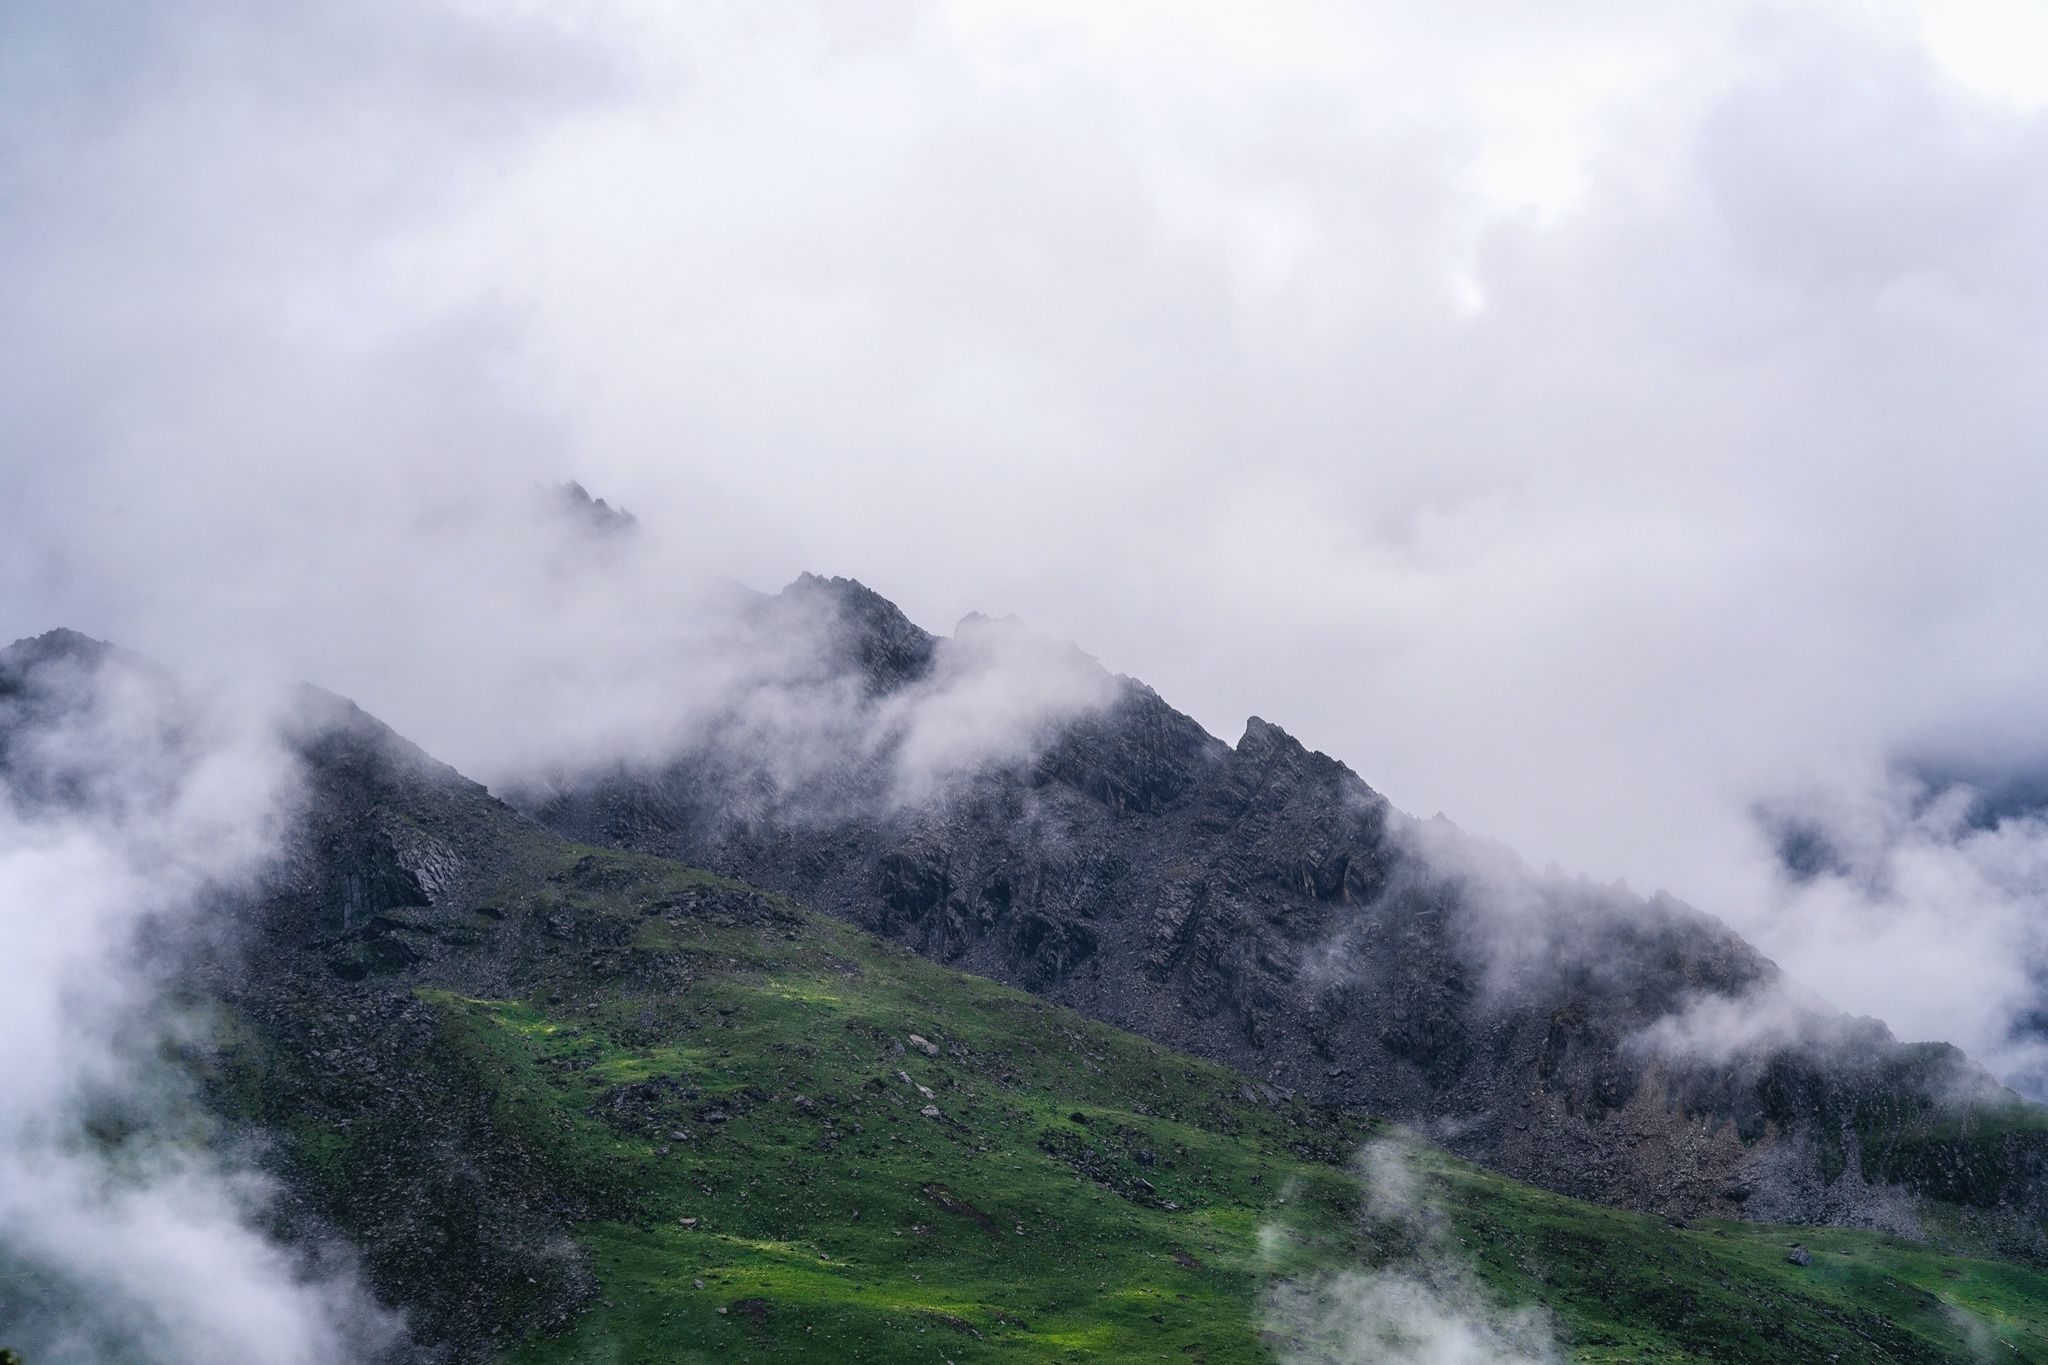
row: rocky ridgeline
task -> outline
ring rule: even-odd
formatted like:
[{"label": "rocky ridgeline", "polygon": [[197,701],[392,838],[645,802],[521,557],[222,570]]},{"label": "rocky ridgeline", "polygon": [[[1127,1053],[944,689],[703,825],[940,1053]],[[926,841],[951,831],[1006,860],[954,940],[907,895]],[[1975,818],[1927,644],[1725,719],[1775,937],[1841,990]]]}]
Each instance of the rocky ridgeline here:
[{"label": "rocky ridgeline", "polygon": [[[1800,1035],[1693,1057],[1646,1046],[1647,1031],[1697,1000],[1766,998],[1781,985],[1779,970],[1721,923],[1678,902],[1528,871],[1507,854],[1448,825],[1403,816],[1345,766],[1255,717],[1234,747],[1216,740],[1142,684],[1117,678],[1111,704],[1060,727],[1028,765],[993,766],[916,804],[890,800],[890,752],[882,748],[793,790],[764,770],[755,741],[712,738],[662,764],[622,768],[511,796],[543,823],[579,839],[662,854],[790,894],[945,962],[1031,990],[1158,1041],[1230,1063],[1278,1088],[1419,1121],[1455,1150],[1560,1192],[1685,1217],[1711,1214],[1917,1229],[1917,1198],[1941,1198],[2001,1245],[2043,1251],[2044,1119],[1945,1046],[1900,1046],[1876,1023],[1826,1018]],[[927,682],[939,642],[862,584],[805,576],[759,612],[825,614],[828,661],[877,704]]]}]

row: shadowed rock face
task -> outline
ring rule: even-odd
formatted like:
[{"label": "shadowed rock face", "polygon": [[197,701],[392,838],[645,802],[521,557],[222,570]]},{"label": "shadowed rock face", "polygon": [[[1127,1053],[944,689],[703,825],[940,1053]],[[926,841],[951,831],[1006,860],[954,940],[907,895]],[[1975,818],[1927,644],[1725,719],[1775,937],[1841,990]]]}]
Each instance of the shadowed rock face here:
[{"label": "shadowed rock face", "polygon": [[[753,755],[714,739],[659,766],[628,767],[511,795],[541,822],[579,839],[671,856],[792,895],[943,961],[1028,989],[1168,1044],[1226,1061],[1274,1085],[1419,1121],[1457,1151],[1562,1192],[1667,1213],[1913,1226],[1911,1189],[1987,1210],[2022,1205],[2014,1236],[2039,1243],[2044,1149],[2035,1116],[1950,1048],[1899,1046],[1880,1025],[1809,1008],[1794,1042],[1762,1036],[1703,1058],[1646,1048],[1643,1032],[1697,1000],[1766,998],[1783,985],[1777,968],[1721,923],[1663,895],[1648,899],[1527,868],[1447,823],[1405,817],[1342,764],[1254,717],[1235,746],[1219,742],[1140,683],[1119,678],[1113,704],[1059,730],[1029,765],[989,769],[914,808],[886,802],[886,751],[842,772],[831,789],[773,795]],[[930,665],[935,641],[861,584],[805,577],[784,596],[837,598],[836,656],[873,696],[916,683]],[[2021,1113],[2029,1134],[1988,1145],[1958,1136],[1956,1116]]]}]

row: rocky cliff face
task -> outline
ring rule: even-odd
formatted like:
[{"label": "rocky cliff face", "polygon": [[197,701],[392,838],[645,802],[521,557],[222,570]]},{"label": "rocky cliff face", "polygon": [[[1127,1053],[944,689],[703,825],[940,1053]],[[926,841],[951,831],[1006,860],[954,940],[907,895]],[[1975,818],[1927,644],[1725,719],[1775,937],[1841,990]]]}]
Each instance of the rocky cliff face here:
[{"label": "rocky cliff face", "polygon": [[[923,803],[888,802],[886,746],[800,792],[778,791],[747,743],[715,735],[661,765],[626,766],[513,794],[538,820],[579,839],[664,854],[788,893],[943,961],[1029,989],[1160,1041],[1229,1062],[1270,1085],[1418,1121],[1458,1151],[1561,1192],[1673,1214],[1870,1223],[1910,1230],[1920,1197],[1954,1201],[2039,1249],[2045,1144],[2038,1116],[1949,1049],[1899,1046],[1876,1022],[1844,1020],[1815,1005],[1787,1011],[1780,971],[1721,923],[1682,904],[1527,871],[1509,855],[1448,825],[1403,816],[1346,767],[1255,717],[1235,745],[1220,743],[1142,684],[1118,678],[1110,705],[1059,727],[1027,763],[990,766]],[[875,698],[918,684],[931,666],[936,641],[859,583],[805,577],[783,596],[835,606],[834,661]],[[1702,1038],[1691,1017],[1750,1019],[1785,1011],[1785,1025]]]}]

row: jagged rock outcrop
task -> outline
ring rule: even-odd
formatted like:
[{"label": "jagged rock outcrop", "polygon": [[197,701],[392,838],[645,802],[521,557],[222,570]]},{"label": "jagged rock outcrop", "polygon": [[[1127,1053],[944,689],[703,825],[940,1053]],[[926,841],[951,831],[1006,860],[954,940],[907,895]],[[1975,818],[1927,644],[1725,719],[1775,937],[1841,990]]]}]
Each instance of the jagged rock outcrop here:
[{"label": "jagged rock outcrop", "polygon": [[555,508],[569,523],[598,536],[609,537],[631,533],[638,528],[638,519],[622,507],[613,507],[603,498],[593,498],[581,483],[572,480],[553,489]]}]

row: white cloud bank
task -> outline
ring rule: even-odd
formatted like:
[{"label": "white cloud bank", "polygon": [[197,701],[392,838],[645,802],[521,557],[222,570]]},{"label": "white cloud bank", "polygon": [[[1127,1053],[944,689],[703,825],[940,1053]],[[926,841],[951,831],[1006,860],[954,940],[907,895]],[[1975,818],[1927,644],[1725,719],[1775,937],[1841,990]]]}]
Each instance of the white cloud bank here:
[{"label": "white cloud bank", "polygon": [[[2038,959],[2022,851],[1901,834],[1899,882],[1785,885],[1751,811],[1788,791],[1882,792],[1891,755],[1949,749],[2031,764],[2048,751],[2040,433],[2048,428],[2048,126],[2032,10],[2012,3],[1369,5],[645,4],[135,4],[30,2],[0,14],[0,635],[70,623],[166,658],[310,678],[353,696],[437,753],[484,775],[531,750],[597,748],[696,704],[675,673],[718,667],[676,624],[707,569],[769,586],[805,567],[860,576],[933,624],[985,609],[1077,641],[1229,736],[1254,711],[1347,760],[1405,808],[1444,811],[1530,857],[1673,891],[1728,919],[1839,1005],[1994,1056],[2012,1047]],[[477,509],[568,475],[633,508],[663,548],[626,593],[579,586]]]}]

